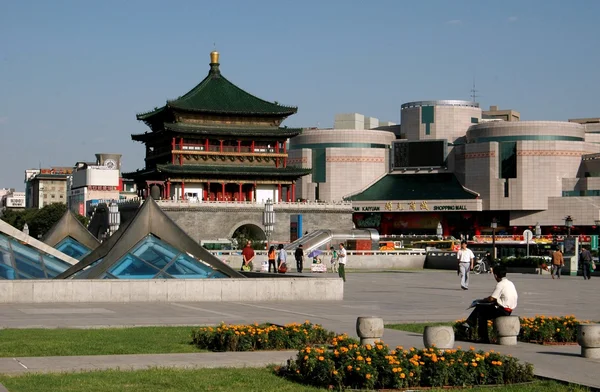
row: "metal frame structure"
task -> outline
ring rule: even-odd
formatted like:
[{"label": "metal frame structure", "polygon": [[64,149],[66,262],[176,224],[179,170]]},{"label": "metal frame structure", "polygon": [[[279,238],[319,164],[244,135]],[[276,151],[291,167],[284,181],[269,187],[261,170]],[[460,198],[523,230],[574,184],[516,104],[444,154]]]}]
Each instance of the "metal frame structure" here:
[{"label": "metal frame structure", "polygon": [[46,233],[42,239],[43,242],[50,246],[54,247],[68,236],[90,249],[93,250],[100,246],[100,241],[89,232],[85,226],[75,217],[74,213],[68,210],[54,226]]},{"label": "metal frame structure", "polygon": [[163,212],[152,198],[147,198],[134,217],[120,227],[118,231],[110,237],[78,263],[63,273],[57,276],[57,279],[73,278],[80,279],[94,279],[102,276],[116,263],[148,235],[151,234],[180,251],[187,253],[207,264],[214,269],[232,278],[246,278],[243,274],[235,270],[205,249],[189,236]]}]

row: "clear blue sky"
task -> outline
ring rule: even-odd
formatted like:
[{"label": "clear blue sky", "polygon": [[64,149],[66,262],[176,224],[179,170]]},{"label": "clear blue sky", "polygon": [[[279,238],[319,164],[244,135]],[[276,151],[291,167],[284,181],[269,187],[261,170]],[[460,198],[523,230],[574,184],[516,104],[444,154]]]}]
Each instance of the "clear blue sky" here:
[{"label": "clear blue sky", "polygon": [[598,24],[600,1],[385,1],[183,1],[0,0],[0,187],[22,188],[25,168],[72,165],[79,160],[93,160],[96,152],[123,153],[124,171],[143,167],[144,145],[130,140],[130,134],[145,132],[145,125],[135,120],[136,113],[147,111],[187,92],[206,75],[213,43],[221,53],[221,70],[228,79],[261,98],[299,107],[298,113],[287,120],[286,126],[332,126],[335,113],[356,112],[399,123],[401,103],[426,99],[468,99],[474,76],[483,108],[493,104],[520,111],[524,120],[565,120],[569,118],[600,116],[600,28]]}]

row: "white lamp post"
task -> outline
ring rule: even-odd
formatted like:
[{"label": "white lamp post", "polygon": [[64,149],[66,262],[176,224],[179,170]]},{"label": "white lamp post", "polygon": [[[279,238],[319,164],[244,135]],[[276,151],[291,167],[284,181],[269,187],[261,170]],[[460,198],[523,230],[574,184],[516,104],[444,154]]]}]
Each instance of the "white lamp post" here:
[{"label": "white lamp post", "polygon": [[267,238],[267,250],[269,249],[270,243],[270,237],[273,232],[274,228],[275,220],[275,214],[273,206],[273,202],[270,198],[265,203],[265,208],[263,214],[263,223],[265,234]]},{"label": "white lamp post", "polygon": [[495,218],[493,218],[491,222],[492,234],[492,265],[494,265],[496,257],[495,234],[495,232],[497,228],[498,224],[497,219]]},{"label": "white lamp post", "polygon": [[22,231],[24,234],[29,235],[29,228],[27,223],[25,223],[23,228]]},{"label": "white lamp post", "polygon": [[440,239],[441,240],[443,236],[443,228],[441,224],[441,222],[439,222],[437,226],[436,232],[438,239]]},{"label": "white lamp post", "polygon": [[537,222],[535,228],[535,232],[536,238],[540,238],[542,233],[541,232],[541,227],[539,223],[540,222]]}]

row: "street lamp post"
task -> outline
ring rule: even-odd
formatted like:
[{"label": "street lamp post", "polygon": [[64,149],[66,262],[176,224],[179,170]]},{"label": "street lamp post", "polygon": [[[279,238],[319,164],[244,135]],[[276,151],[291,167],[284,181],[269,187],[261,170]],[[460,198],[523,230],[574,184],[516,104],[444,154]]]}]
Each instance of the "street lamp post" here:
[{"label": "street lamp post", "polygon": [[441,222],[438,222],[437,228],[436,230],[437,238],[441,240],[443,236],[443,228]]},{"label": "street lamp post", "polygon": [[570,237],[571,235],[571,229],[573,226],[573,220],[571,216],[570,215],[565,218],[565,225],[567,228],[568,234],[567,232],[567,237]]},{"label": "street lamp post", "polygon": [[270,243],[270,237],[273,232],[274,228],[275,220],[275,214],[273,206],[273,202],[270,198],[265,203],[265,208],[263,214],[263,225],[265,230],[265,234],[267,238],[267,250],[269,249]]},{"label": "street lamp post", "polygon": [[492,266],[495,262],[496,256],[495,235],[495,232],[497,228],[498,223],[496,218],[493,218],[491,223],[492,233],[492,247],[493,249],[491,259],[492,257]]},{"label": "street lamp post", "polygon": [[[597,228],[600,230],[600,220],[595,220],[595,222],[594,222]],[[600,235],[598,235],[598,238],[597,245],[600,241]],[[597,248],[600,252],[600,246],[599,246]]]}]

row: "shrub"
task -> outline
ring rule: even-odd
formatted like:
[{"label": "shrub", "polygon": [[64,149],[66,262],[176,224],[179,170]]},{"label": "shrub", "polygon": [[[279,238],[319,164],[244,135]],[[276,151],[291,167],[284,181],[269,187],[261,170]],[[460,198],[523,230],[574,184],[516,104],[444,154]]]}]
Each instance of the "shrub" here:
[{"label": "shrub", "polygon": [[213,351],[245,351],[299,349],[307,345],[330,343],[335,335],[316,324],[307,321],[302,324],[294,323],[281,326],[271,324],[227,325],[223,323],[216,327],[205,327],[192,331],[192,343],[202,349],[207,349]]},{"label": "shrub", "polygon": [[296,359],[287,366],[277,369],[280,375],[301,383],[322,387],[340,389],[348,388],[357,389],[427,387],[489,385],[494,384],[507,384],[533,381],[533,367],[529,364],[521,364],[517,359],[492,352],[475,351],[473,347],[468,351],[459,350],[421,349],[410,348],[406,351],[401,346],[391,351],[382,341],[372,345],[360,346],[356,340],[340,335],[332,340],[332,350],[325,347],[306,347],[300,350]]},{"label": "shrub", "polygon": [[[520,332],[518,337],[518,341],[525,342],[550,343],[556,342],[565,343],[573,343],[577,341],[577,326],[583,323],[587,323],[590,321],[583,321],[577,320],[574,316],[548,317],[542,315],[529,318],[525,317],[520,317]],[[477,331],[470,331],[470,335],[467,335],[464,329],[459,326],[467,320],[458,320],[454,325],[455,336],[457,340],[461,340],[465,341],[476,340],[479,338]],[[492,321],[488,321],[488,333],[491,340],[495,340],[496,336]]]}]

